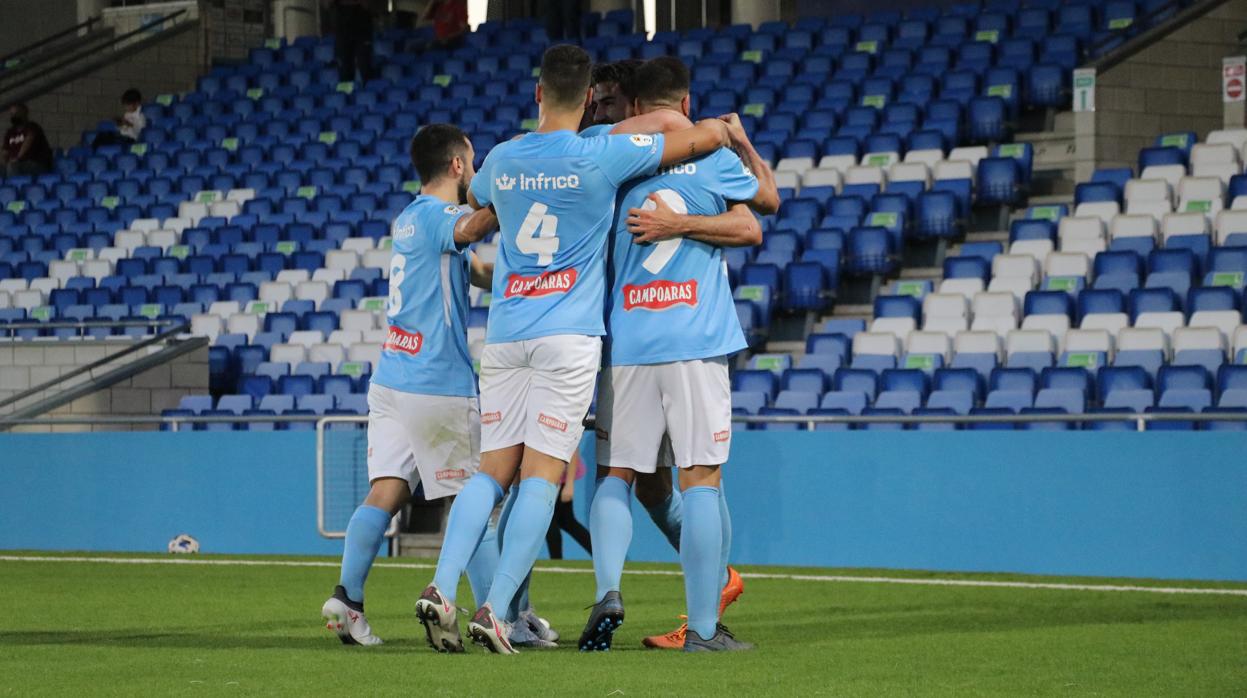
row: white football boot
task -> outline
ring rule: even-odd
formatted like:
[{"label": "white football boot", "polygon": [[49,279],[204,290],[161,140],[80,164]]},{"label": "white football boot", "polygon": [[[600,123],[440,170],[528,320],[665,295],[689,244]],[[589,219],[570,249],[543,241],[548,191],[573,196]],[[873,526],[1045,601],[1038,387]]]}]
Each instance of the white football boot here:
[{"label": "white football boot", "polygon": [[350,602],[343,587],[340,585],[335,588],[334,594],[322,606],[322,616],[326,622],[326,627],[335,633],[344,645],[353,645],[371,646],[383,644],[382,639],[373,634],[362,607],[354,608],[357,604]]}]

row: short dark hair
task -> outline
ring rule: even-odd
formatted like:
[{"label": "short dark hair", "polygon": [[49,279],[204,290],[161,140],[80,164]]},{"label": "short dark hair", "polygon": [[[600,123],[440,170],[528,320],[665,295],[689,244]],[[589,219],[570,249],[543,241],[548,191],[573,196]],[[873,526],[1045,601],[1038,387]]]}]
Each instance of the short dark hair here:
[{"label": "short dark hair", "polygon": [[459,127],[450,124],[437,123],[424,126],[418,130],[411,142],[411,158],[421,181],[427,183],[445,175],[454,157],[458,156],[466,158],[467,144],[467,136]]},{"label": "short dark hair", "polygon": [[630,82],[638,69],[645,61],[637,59],[626,59],[614,62],[594,64],[592,75],[592,83],[596,85],[600,83],[616,83],[622,87]]},{"label": "short dark hair", "polygon": [[24,102],[18,101],[10,104],[9,109],[13,110],[23,115],[28,117],[29,113],[29,109],[28,105]]},{"label": "short dark hair", "polygon": [[142,102],[142,94],[137,88],[129,88],[121,95],[121,102],[124,104],[136,104]]},{"label": "short dark hair", "polygon": [[638,70],[635,76],[633,87],[634,92],[631,96],[639,102],[646,104],[679,102],[690,90],[690,72],[686,65],[677,57],[663,56],[646,61]]},{"label": "short dark hair", "polygon": [[582,102],[590,85],[591,60],[589,54],[581,48],[572,45],[563,44],[550,47],[545,52],[542,59],[540,81],[545,99],[559,106],[568,107],[574,106]]}]

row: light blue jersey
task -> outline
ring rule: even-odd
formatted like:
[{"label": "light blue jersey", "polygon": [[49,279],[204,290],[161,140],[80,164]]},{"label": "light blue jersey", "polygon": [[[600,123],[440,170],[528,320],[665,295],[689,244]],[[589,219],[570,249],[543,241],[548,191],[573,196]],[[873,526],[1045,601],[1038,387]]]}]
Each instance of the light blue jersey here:
[{"label": "light blue jersey", "polygon": [[656,192],[676,212],[708,216],[725,213],[728,201],[753,200],[760,184],[736,154],[724,149],[688,162],[662,169],[656,176],[636,181],[621,189],[613,239],[611,269],[613,274],[611,300],[608,309],[608,355],[611,365],[639,365],[718,357],[736,352],[747,347],[736,312],[721,247],[685,238],[675,238],[653,244],[637,245],[626,226],[627,210],[647,206],[647,196]]},{"label": "light blue jersey", "polygon": [[614,218],[617,190],[628,180],[654,172],[661,162],[663,136],[627,135],[580,138],[571,131],[531,134],[497,145],[488,155],[470,189],[481,206],[494,205],[501,229],[487,329],[486,344],[510,342],[562,334],[597,336],[605,335],[604,314],[606,245]]},{"label": "light blue jersey", "polygon": [[398,391],[429,395],[475,397],[476,387],[473,366],[468,350],[466,332],[468,306],[469,252],[458,248],[453,237],[454,227],[460,218],[471,213],[471,209],[454,205],[433,196],[420,195],[400,213],[392,225],[393,256],[390,262],[389,297],[387,305],[388,335],[371,381]]}]

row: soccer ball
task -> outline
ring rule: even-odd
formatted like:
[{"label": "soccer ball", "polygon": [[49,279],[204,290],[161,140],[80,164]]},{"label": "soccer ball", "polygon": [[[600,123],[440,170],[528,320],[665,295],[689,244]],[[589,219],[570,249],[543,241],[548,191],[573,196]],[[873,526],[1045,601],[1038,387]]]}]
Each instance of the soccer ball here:
[{"label": "soccer ball", "polygon": [[168,544],[168,552],[176,554],[198,553],[200,548],[199,542],[193,537],[188,534],[182,533],[173,538]]}]

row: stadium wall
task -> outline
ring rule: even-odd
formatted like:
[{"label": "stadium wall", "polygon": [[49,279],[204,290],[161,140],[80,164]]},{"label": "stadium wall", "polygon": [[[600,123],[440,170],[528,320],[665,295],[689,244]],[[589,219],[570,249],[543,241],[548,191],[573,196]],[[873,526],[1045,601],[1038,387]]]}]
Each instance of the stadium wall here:
[{"label": "stadium wall", "polygon": [[[1237,433],[949,432],[738,432],[726,478],[734,525],[734,560],[742,564],[913,569],[1247,581],[1247,468],[1243,437]],[[315,436],[310,432],[0,435],[0,549],[161,551],[171,537],[184,531],[199,538],[205,552],[242,553],[339,554],[342,542],[320,539],[315,526]],[[631,559],[673,561],[676,556],[638,506]],[[584,522],[594,485],[588,477],[577,490],[576,511]],[[584,553],[568,539],[565,548],[571,558]],[[584,456],[593,463],[592,440],[586,440]]]},{"label": "stadium wall", "polygon": [[1110,54],[1097,64],[1095,111],[1076,114],[1078,173],[1079,182],[1087,179],[1095,168],[1134,166],[1140,149],[1152,145],[1157,133],[1195,131],[1201,138],[1211,130],[1226,127],[1221,93],[1222,58],[1243,53],[1238,37],[1247,27],[1247,0],[1204,1],[1173,21],[1157,28],[1151,41],[1144,34],[1137,49],[1127,45],[1121,49],[1125,56]]},{"label": "stadium wall", "polygon": [[1,0],[0,5],[0,55],[10,53],[77,24],[77,5],[75,0]]},{"label": "stadium wall", "polygon": [[[46,417],[77,417],[159,415],[163,410],[177,407],[182,397],[188,394],[207,394],[209,390],[208,348],[205,342],[200,348],[188,350],[129,377],[77,398],[42,415]],[[102,360],[125,348],[116,341],[102,340],[63,341],[50,339],[0,345],[0,400]],[[79,380],[94,379],[159,352],[163,347],[156,344],[144,351],[122,357],[93,369],[87,378],[71,379],[18,404],[23,407],[77,385]],[[129,430],[129,425],[59,425],[55,426],[20,426],[13,429],[19,432],[64,432]],[[134,430],[154,430],[156,425],[133,425]]]},{"label": "stadium wall", "polygon": [[191,20],[158,35],[152,39],[121,50],[118,56],[101,65],[88,66],[85,73],[51,91],[27,100],[32,118],[42,126],[54,147],[66,148],[78,145],[84,131],[91,129],[100,121],[115,118],[121,112],[120,96],[128,88],[137,87],[149,102],[161,93],[180,93],[193,89],[197,78],[204,67],[203,34],[198,21]]}]

